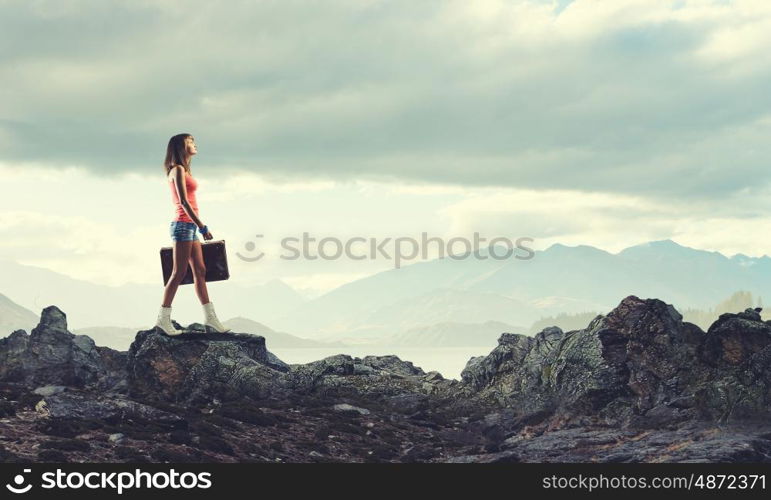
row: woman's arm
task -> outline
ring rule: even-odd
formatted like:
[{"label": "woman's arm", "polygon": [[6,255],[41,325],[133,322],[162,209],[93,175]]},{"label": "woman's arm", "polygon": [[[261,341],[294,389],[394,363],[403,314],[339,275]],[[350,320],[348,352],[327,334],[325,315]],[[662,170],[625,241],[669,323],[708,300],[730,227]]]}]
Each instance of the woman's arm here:
[{"label": "woman's arm", "polygon": [[177,165],[173,167],[173,174],[178,196],[181,205],[187,214],[199,228],[203,227],[204,225],[193,210],[187,199],[186,184],[184,180],[185,171],[183,166]]}]

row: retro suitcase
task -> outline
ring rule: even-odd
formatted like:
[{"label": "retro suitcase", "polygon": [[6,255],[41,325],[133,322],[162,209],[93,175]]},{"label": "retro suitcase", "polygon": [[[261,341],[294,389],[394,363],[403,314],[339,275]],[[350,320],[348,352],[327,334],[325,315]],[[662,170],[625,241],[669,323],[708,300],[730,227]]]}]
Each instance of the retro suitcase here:
[{"label": "retro suitcase", "polygon": [[[229,272],[226,253],[225,240],[213,240],[211,241],[203,241],[201,244],[206,271],[205,282],[225,280],[229,279]],[[173,260],[172,247],[162,247],[160,252],[164,287],[166,284],[171,274],[173,266]],[[193,283],[193,274],[192,267],[188,265],[187,272],[181,284],[188,284]]]}]

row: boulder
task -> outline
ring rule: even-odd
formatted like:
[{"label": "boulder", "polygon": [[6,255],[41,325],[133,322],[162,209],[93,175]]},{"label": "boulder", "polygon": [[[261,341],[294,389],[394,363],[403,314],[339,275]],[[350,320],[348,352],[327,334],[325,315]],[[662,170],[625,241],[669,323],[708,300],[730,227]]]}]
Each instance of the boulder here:
[{"label": "boulder", "polygon": [[758,309],[752,309],[736,314],[723,314],[706,333],[693,324],[682,321],[682,317],[672,306],[657,299],[641,299],[632,295],[623,299],[618,306],[605,316],[597,315],[585,329],[564,332],[555,327],[547,328],[533,337],[506,333],[501,336],[498,346],[484,358],[472,358],[462,373],[462,384],[478,393],[479,398],[495,401],[498,405],[515,409],[520,420],[528,415],[552,414],[555,420],[566,422],[578,415],[591,415],[614,425],[657,426],[695,418],[724,421],[731,418],[768,418],[771,381],[771,326],[761,321]]},{"label": "boulder", "polygon": [[70,333],[67,329],[66,314],[55,306],[49,306],[42,310],[39,324],[28,334],[23,330],[16,330],[8,337],[0,340],[0,382],[14,382],[34,387],[49,385],[61,385],[80,388],[92,387],[104,390],[111,389],[122,376],[113,370],[114,366],[107,366],[101,352],[90,337]]},{"label": "boulder", "polygon": [[184,419],[178,415],[137,402],[120,395],[100,395],[92,392],[75,390],[63,392],[44,397],[37,405],[37,411],[53,418],[98,420],[121,419],[132,417],[163,424],[182,424]]},{"label": "boulder", "polygon": [[190,402],[198,399],[225,398],[247,395],[257,399],[286,394],[286,373],[289,369],[288,365],[267,351],[264,336],[241,333],[188,333],[171,337],[154,328],[138,333],[128,352],[126,365],[128,390],[131,396],[150,400],[159,399],[176,402]]}]

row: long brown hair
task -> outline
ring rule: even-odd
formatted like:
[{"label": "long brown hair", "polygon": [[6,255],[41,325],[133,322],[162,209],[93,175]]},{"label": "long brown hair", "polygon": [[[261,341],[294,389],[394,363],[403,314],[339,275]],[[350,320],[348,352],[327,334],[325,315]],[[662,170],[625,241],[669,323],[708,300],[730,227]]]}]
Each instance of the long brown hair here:
[{"label": "long brown hair", "polygon": [[185,168],[186,172],[190,173],[190,159],[186,154],[185,142],[186,138],[192,135],[188,133],[182,133],[172,136],[168,143],[166,155],[164,162],[165,173],[167,177],[171,168],[175,165],[181,165]]}]

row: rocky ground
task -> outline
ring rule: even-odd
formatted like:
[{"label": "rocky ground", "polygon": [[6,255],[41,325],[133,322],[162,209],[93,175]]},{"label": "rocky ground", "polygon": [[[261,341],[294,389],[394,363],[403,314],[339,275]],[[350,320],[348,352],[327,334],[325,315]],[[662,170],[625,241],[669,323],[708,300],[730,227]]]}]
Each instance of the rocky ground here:
[{"label": "rocky ground", "polygon": [[65,314],[53,305],[43,309],[39,325],[29,333],[19,329],[0,341],[0,461],[23,462],[582,462],[771,462],[771,326],[760,318],[759,309],[722,315],[706,332],[685,321],[673,307],[658,300],[629,296],[607,315],[598,315],[585,329],[565,332],[553,326],[532,337],[504,332],[491,354],[470,359],[460,381],[447,379],[393,356],[334,356],[306,364],[287,365],[267,350],[264,337],[240,333],[206,333],[200,324],[189,325],[182,336],[169,337],[156,329],[140,331],[127,353],[97,346],[90,338],[69,333]]}]

